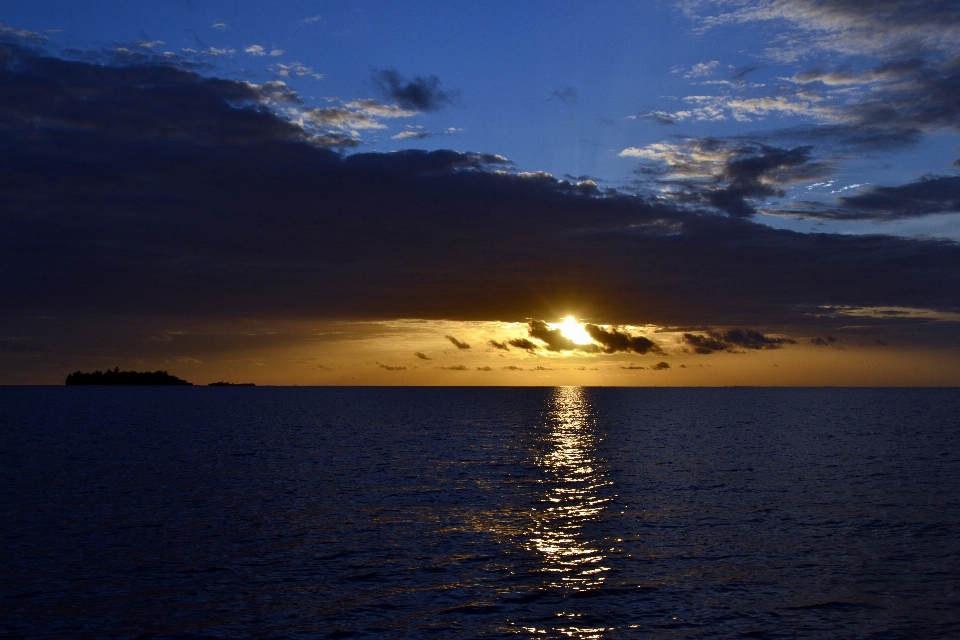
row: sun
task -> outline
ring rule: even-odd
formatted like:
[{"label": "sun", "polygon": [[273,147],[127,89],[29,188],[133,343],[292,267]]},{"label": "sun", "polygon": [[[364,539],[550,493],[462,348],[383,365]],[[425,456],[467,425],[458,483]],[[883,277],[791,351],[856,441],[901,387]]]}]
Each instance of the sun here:
[{"label": "sun", "polygon": [[568,316],[559,324],[554,326],[560,330],[562,335],[576,344],[588,344],[592,342],[592,339],[581,324],[572,316]]}]

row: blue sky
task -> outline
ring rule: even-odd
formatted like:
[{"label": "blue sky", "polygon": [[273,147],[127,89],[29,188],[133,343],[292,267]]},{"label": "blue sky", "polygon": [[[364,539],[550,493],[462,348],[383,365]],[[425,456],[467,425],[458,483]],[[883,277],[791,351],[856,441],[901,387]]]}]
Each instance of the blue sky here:
[{"label": "blue sky", "polygon": [[[956,0],[666,0],[647,2],[58,2],[40,0],[0,8],[0,359],[0,381],[61,381],[64,368],[189,368],[199,380],[263,374],[255,381],[280,383],[548,384],[958,384],[960,343],[960,3]],[[579,343],[558,329],[567,316],[582,322]]]},{"label": "blue sky", "polygon": [[[52,2],[43,0],[4,8],[0,18],[8,27],[30,30],[49,38],[48,46],[65,54],[120,49],[201,63],[200,73],[261,82],[281,80],[297,92],[309,107],[328,107],[368,98],[391,104],[373,81],[374,73],[392,68],[405,79],[435,76],[452,98],[440,109],[376,121],[382,129],[354,130],[358,145],[347,152],[445,148],[503,155],[520,170],[589,178],[616,190],[656,192],[663,185],[635,172],[640,165],[662,165],[663,158],[624,157],[623,150],[701,138],[762,137],[766,143],[786,149],[812,144],[811,157],[829,161],[831,167],[808,179],[791,177],[776,188],[785,194],[769,196],[765,210],[783,214],[784,203],[807,200],[830,204],[839,195],[852,195],[870,187],[903,185],[929,175],[956,175],[957,130],[941,123],[918,128],[909,144],[881,144],[868,149],[830,148],[831,141],[779,135],[786,128],[846,126],[845,112],[878,84],[797,84],[795,77],[809,71],[860,73],[907,58],[940,60],[956,52],[955,24],[927,31],[930,42],[910,52],[903,47],[917,33],[889,27],[879,40],[874,33],[887,17],[836,11],[832,15],[816,2],[510,2],[488,3],[442,2]],[[893,221],[785,217],[759,214],[758,222],[791,229],[942,236],[960,240],[960,218],[955,214],[900,217]],[[730,109],[731,101],[782,100],[780,108]],[[655,114],[689,114],[666,126]],[[820,94],[807,100],[797,95],[803,92]],[[859,44],[873,37],[871,48]]]}]

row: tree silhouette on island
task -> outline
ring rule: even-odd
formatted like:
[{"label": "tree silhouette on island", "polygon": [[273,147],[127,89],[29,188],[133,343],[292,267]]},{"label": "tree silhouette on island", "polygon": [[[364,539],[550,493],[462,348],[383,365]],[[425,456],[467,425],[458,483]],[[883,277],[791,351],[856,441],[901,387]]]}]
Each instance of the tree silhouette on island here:
[{"label": "tree silhouette on island", "polygon": [[102,371],[98,370],[92,373],[77,372],[67,375],[65,385],[186,385],[193,386],[190,382],[183,380],[164,371],[146,372],[120,371],[118,367],[113,370]]},{"label": "tree silhouette on island", "polygon": [[[65,385],[180,385],[193,386],[193,383],[183,380],[164,371],[147,372],[125,371],[120,371],[118,366],[111,370],[103,371],[97,370],[91,373],[85,373],[78,371],[68,375],[65,381]],[[207,386],[257,386],[253,383],[235,383],[219,381],[207,384]]]}]

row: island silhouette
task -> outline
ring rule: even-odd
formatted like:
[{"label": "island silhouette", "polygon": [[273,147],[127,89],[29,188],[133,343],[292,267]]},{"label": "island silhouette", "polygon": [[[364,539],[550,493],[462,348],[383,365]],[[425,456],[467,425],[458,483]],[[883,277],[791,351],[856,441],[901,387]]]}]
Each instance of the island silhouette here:
[{"label": "island silhouette", "polygon": [[91,373],[77,371],[66,376],[65,385],[192,385],[192,383],[169,374],[165,371],[146,372],[128,371],[121,371],[118,367],[112,370],[103,371],[97,370]]}]

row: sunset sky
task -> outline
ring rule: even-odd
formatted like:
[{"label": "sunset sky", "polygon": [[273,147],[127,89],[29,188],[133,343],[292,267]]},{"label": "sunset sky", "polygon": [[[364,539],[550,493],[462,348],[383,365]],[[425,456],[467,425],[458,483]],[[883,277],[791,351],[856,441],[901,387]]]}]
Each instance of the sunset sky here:
[{"label": "sunset sky", "polygon": [[60,384],[70,371],[102,369],[165,370],[198,384],[222,380],[262,384],[739,385],[960,385],[960,3],[950,0],[769,0],[664,0],[621,2],[264,2],[32,0],[0,9],[0,384]]}]

